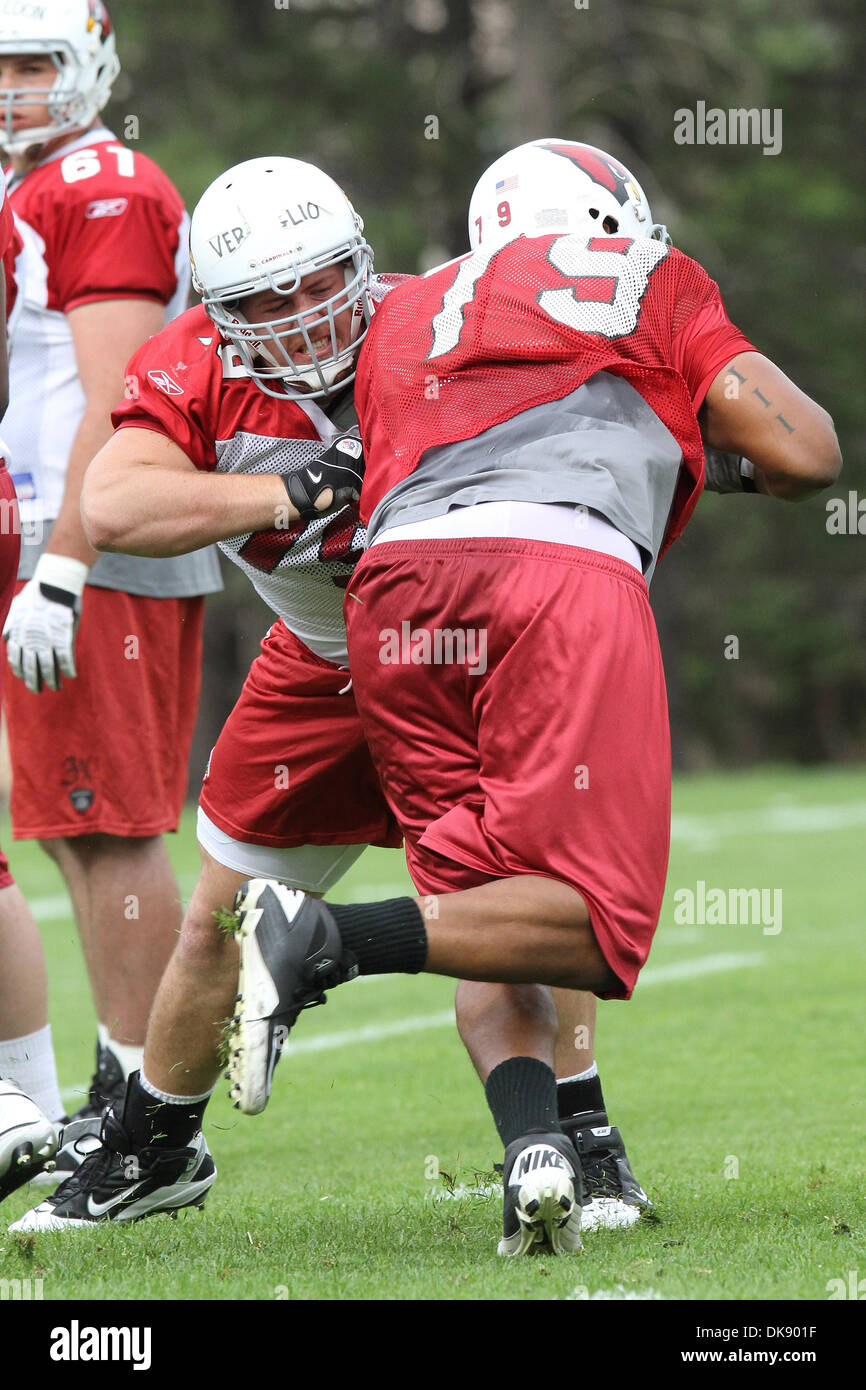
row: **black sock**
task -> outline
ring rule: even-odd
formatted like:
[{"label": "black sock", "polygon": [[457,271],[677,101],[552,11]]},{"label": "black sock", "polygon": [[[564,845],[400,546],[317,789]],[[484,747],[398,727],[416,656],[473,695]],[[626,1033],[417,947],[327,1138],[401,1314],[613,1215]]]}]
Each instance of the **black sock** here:
[{"label": "black sock", "polygon": [[585,1079],[570,1079],[557,1082],[557,1092],[558,1114],[561,1120],[569,1119],[590,1113],[603,1115],[605,1119],[598,1123],[606,1123],[606,1112],[600,1079],[598,1075]]},{"label": "black sock", "polygon": [[136,1150],[152,1146],[176,1149],[187,1147],[196,1133],[201,1129],[203,1116],[208,1099],[191,1101],[187,1104],[164,1103],[149,1094],[141,1084],[140,1073],[136,1070],[129,1077],[121,1122]]},{"label": "black sock", "polygon": [[529,1130],[538,1129],[548,1132],[560,1132],[557,1110],[556,1079],[552,1068],[535,1058],[520,1056],[505,1060],[490,1072],[485,1087],[486,1098],[499,1134],[505,1147]]},{"label": "black sock", "polygon": [[419,905],[412,898],[399,898],[377,903],[354,905],[327,904],[336,922],[344,947],[356,957],[361,975],[388,973],[417,973],[423,970],[427,956],[427,934]]}]

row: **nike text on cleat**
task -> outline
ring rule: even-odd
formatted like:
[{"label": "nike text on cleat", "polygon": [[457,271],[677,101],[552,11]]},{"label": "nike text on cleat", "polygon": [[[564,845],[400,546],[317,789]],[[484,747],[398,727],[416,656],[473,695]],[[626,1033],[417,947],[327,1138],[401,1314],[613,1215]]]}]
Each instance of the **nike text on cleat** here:
[{"label": "nike text on cleat", "polygon": [[639,1222],[642,1211],[652,1211],[652,1203],[635,1178],[618,1128],[610,1125],[604,1112],[594,1112],[570,1119],[561,1120],[562,1125],[577,1152],[583,1179],[583,1202],[582,1225],[584,1230],[629,1228]]},{"label": "nike text on cleat", "polygon": [[58,1145],[58,1135],[54,1125],[30,1097],[13,1082],[0,1079],[0,1201],[53,1163]]},{"label": "nike text on cleat", "polygon": [[581,1178],[573,1147],[564,1135],[531,1129],[507,1147],[504,1161],[503,1236],[498,1245],[498,1255],[512,1257],[543,1250],[558,1254],[577,1252],[583,1248],[580,1236],[581,1218]]},{"label": "nike text on cleat", "polygon": [[173,1215],[186,1206],[201,1206],[216,1177],[216,1169],[202,1134],[197,1134],[189,1146],[175,1150],[153,1146],[135,1150],[122,1124],[109,1108],[103,1119],[102,1142],[98,1150],[88,1155],[73,1174],[63,1182],[56,1192],[9,1227],[10,1232],[54,1232],[108,1221],[131,1222],[163,1211]]},{"label": "nike text on cleat", "polygon": [[236,934],[240,949],[238,1003],[229,1038],[229,1060],[226,1075],[231,1083],[229,1097],[247,1115],[262,1112],[269,1097],[274,1069],[289,1033],[302,1009],[327,1002],[323,991],[354,977],[359,972],[354,956],[344,950],[334,918],[325,903],[271,880],[255,878],[242,886],[234,901],[239,916]]}]

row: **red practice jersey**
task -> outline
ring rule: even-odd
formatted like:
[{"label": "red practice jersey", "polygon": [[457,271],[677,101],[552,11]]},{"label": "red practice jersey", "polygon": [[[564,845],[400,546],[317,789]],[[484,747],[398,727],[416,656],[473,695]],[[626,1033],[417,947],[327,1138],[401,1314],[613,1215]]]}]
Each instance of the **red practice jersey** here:
[{"label": "red practice jersey", "polygon": [[[206,471],[286,474],[301,468],[347,427],[334,423],[316,401],[274,397],[262,392],[245,371],[235,350],[220,338],[204,309],[196,306],[142,346],[127,368],[127,398],[113,411],[113,425],[151,429],[170,437],[197,468]],[[308,521],[300,521],[219,542],[222,551],[248,575],[258,592],[298,638],[320,656],[344,666],[348,661],[342,607],[345,587],[364,548],[365,535],[356,506],[345,506]],[[371,294],[375,304],[399,277],[374,275]]]},{"label": "red practice jersey", "polygon": [[111,299],[149,299],[165,305],[167,321],[186,308],[189,287],[188,222],[180,196],[167,176],[146,156],[123,145],[101,126],[72,139],[23,176],[8,175],[9,198],[24,245],[18,289],[20,303],[10,364],[10,408],[3,426],[21,499],[34,502],[41,518],[54,519],[62,500],[70,447],[84,411],[85,397],[79,381],[73,341],[66,314],[80,306]]},{"label": "red practice jersey", "polygon": [[17,294],[15,266],[23,245],[21,235],[15,225],[10,203],[4,182],[0,191],[0,260],[2,260],[6,291],[6,312],[7,322],[11,318]]},{"label": "red practice jersey", "polygon": [[737,353],[755,349],[728,319],[717,285],[693,259],[655,240],[565,235],[516,239],[498,250],[481,249],[398,288],[383,304],[361,352],[355,397],[367,459],[361,511],[365,523],[388,492],[413,472],[426,450],[473,437],[535,406],[564,398],[600,371],[623,377],[641,396],[679,444],[683,463],[668,521],[662,553],[681,532],[697,502],[703,482],[703,449],[696,413],[713,378]]}]

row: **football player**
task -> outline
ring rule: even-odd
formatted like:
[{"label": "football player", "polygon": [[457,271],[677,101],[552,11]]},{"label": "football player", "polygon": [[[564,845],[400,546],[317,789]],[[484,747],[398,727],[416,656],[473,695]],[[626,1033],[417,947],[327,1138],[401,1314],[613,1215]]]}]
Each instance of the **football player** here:
[{"label": "football player", "polygon": [[[37,924],[9,869],[8,861],[0,850],[0,1199],[53,1157],[58,1144],[55,1124],[63,1115],[48,1019],[45,963]],[[5,448],[0,440],[0,625],[5,620],[14,593],[20,552],[20,519]],[[7,308],[11,313],[16,295],[14,264],[21,249],[4,184],[0,188],[0,256],[4,273],[0,275],[0,419],[8,405]]]},{"label": "football player", "polygon": [[[37,839],[59,866],[69,890],[85,952],[99,1023],[96,1076],[80,1115],[97,1121],[105,1099],[123,1092],[127,1073],[140,1064],[147,1014],[181,922],[178,893],[161,835],[176,828],[186,790],[187,762],[198,700],[204,594],[221,587],[214,552],[165,560],[96,555],[83,533],[78,505],[84,468],[111,433],[110,410],[123,393],[123,365],[138,346],[186,306],[188,293],[187,222],[181,199],[167,177],[145,156],[121,143],[98,119],[119,70],[112,26],[101,0],[42,0],[42,4],[5,6],[0,14],[0,142],[11,158],[8,195],[26,246],[6,429],[25,532],[17,590],[3,630],[6,658],[5,692],[13,774],[11,816],[15,838]],[[45,1038],[32,1048],[35,1067],[47,1056]]]},{"label": "football player", "polygon": [[[119,431],[90,466],[82,506],[89,536],[98,547],[166,555],[216,539],[278,615],[208,762],[197,818],[203,869],[151,1016],[141,1076],[130,1079],[125,1102],[106,1123],[104,1138],[111,1158],[92,1155],[54,1197],[16,1224],[16,1229],[63,1229],[106,1219],[123,1220],[200,1201],[216,1175],[200,1131],[204,1109],[219,1071],[220,1023],[233,1013],[238,954],[213,921],[250,875],[265,874],[313,895],[325,892],[370,843],[398,846],[402,839],[381,794],[358,721],[347,665],[343,597],[365,540],[355,500],[361,487],[352,390],[355,359],[375,309],[396,277],[375,275],[360,219],[335,182],[311,165],[283,158],[260,158],[228,170],[206,191],[192,215],[191,242],[195,281],[204,301],[146,344],[128,366],[128,397],[114,414]],[[601,1095],[597,1076],[577,1084]],[[135,1154],[136,1178],[123,1164]]]},{"label": "football player", "polygon": [[[362,474],[352,387],[356,353],[389,279],[375,275],[361,220],[336,182],[310,164],[277,157],[252,160],[227,171],[204,193],[192,216],[191,246],[195,283],[204,300],[146,343],[128,364],[126,398],[114,414],[117,432],[90,466],[82,501],[88,535],[100,550],[169,556],[217,540],[277,615],[208,763],[196,826],[203,868],[152,1012],[143,1067],[104,1126],[105,1149],[93,1155],[19,1228],[62,1229],[106,1219],[121,1220],[201,1202],[216,1174],[201,1131],[202,1114],[218,1074],[222,1024],[233,1010],[238,950],[213,919],[256,868],[309,892],[324,892],[370,843],[399,846],[401,838],[380,790],[354,711],[342,610],[344,590],[364,543],[357,509]],[[135,1180],[122,1160],[136,1155]]]},{"label": "football player", "polygon": [[458,1021],[505,1148],[503,1256],[520,1256],[542,1244],[559,1253],[580,1248],[580,1171],[558,1118],[551,986],[628,999],[648,954],[663,894],[668,854],[670,769],[665,683],[646,581],[685,526],[704,486],[704,445],[725,452],[724,482],[790,499],[806,496],[834,482],[841,463],[831,419],[729,322],[717,285],[697,263],[671,246],[633,175],[616,158],[581,144],[547,139],[514,149],[482,175],[469,208],[474,252],[394,290],[375,318],[360,358],[355,392],[367,461],[361,512],[371,540],[346,594],[349,653],[362,727],[403,833],[418,897],[357,906],[329,905],[259,879],[240,893],[241,992],[230,1072],[242,1108],[266,1086],[273,1057],[303,1007],[360,971],[424,971],[458,977]]}]

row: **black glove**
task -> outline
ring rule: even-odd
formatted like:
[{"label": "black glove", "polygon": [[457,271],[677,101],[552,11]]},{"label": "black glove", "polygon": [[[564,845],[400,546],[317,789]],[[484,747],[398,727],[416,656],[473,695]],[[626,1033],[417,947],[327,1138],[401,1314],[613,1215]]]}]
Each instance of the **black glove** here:
[{"label": "black glove", "polygon": [[[302,519],[312,519],[333,507],[359,501],[364,472],[363,446],[356,432],[339,436],[320,456],[309,461],[298,470],[282,477],[290,500]],[[333,490],[333,499],[328,508],[317,506],[318,500],[327,489]]]}]

